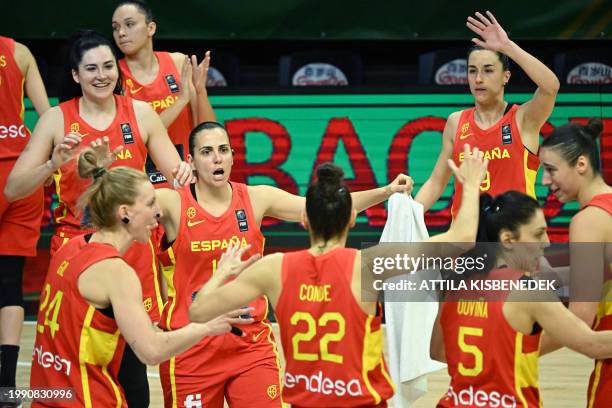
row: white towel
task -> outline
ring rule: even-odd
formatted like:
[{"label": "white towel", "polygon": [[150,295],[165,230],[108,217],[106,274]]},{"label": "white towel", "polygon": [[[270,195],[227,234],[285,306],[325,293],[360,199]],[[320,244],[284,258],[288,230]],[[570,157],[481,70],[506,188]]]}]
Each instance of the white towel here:
[{"label": "white towel", "polygon": [[[439,304],[432,295],[429,302],[405,302],[399,301],[385,302],[386,334],[388,346],[388,363],[391,376],[396,386],[396,392],[391,402],[395,408],[408,408],[427,391],[427,379],[426,374],[443,368],[447,365],[429,359],[429,348],[432,330]],[[388,216],[380,242],[421,242],[429,237],[425,224],[423,206],[406,194],[396,193],[391,196],[388,202]],[[404,275],[393,278],[388,281],[406,279],[416,281],[439,278],[439,271],[420,271],[417,276]],[[385,292],[385,299],[389,300],[396,296],[406,296],[405,294]],[[425,293],[416,293],[417,296],[430,297]]]}]

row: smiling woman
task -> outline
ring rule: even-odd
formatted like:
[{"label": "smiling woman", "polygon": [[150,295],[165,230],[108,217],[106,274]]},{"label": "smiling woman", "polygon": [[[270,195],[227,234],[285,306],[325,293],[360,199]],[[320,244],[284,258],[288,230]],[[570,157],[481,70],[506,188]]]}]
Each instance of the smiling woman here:
[{"label": "smiling woman", "polygon": [[[64,102],[42,115],[23,153],[19,158],[9,176],[5,192],[8,200],[12,200],[28,195],[52,176],[55,182],[59,205],[54,212],[55,233],[51,240],[51,254],[56,253],[69,239],[93,231],[88,226],[89,221],[78,207],[78,199],[90,183],[78,177],[75,156],[82,148],[99,138],[107,138],[109,146],[116,154],[117,159],[111,166],[125,166],[140,170],[144,168],[146,158],[148,154],[167,179],[186,183],[192,175],[189,166],[183,162],[174,148],[160,119],[147,103],[116,94],[119,75],[116,58],[110,41],[100,34],[90,31],[83,31],[76,35],[70,49],[69,66],[72,80],[77,86],[78,96]],[[134,243],[123,257],[137,273],[143,290],[142,302],[148,305],[147,311],[154,322],[158,322],[162,302],[157,275],[157,266],[154,260],[155,241]],[[145,366],[141,366],[141,378],[146,379]]]}]

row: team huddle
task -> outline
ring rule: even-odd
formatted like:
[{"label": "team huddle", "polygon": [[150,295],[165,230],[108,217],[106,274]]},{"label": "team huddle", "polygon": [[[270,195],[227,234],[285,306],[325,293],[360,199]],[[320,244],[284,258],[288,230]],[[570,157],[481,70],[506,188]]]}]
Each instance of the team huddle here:
[{"label": "team huddle", "polygon": [[[121,2],[112,14],[112,35],[124,58],[117,59],[112,42],[94,31],[80,31],[73,39],[68,60],[72,81],[59,106],[51,108],[34,59],[25,46],[0,36],[0,120],[8,132],[0,144],[0,238],[0,255],[6,268],[0,275],[1,386],[13,388],[23,314],[21,284],[24,257],[35,255],[43,207],[43,184],[53,181],[60,205],[52,212],[55,231],[51,241],[51,260],[40,299],[29,388],[73,389],[73,400],[35,399],[32,407],[148,407],[149,395],[146,365],[159,365],[165,407],[257,407],[385,407],[395,392],[383,355],[382,307],[379,302],[362,300],[364,291],[378,299],[378,290],[364,284],[374,273],[362,266],[362,251],[345,247],[357,213],[386,200],[394,193],[412,194],[413,179],[401,173],[385,187],[352,193],[343,180],[343,169],[332,163],[320,164],[304,198],[267,185],[248,185],[231,181],[233,154],[231,136],[216,118],[205,88],[210,52],[198,63],[196,56],[152,51],[156,26],[151,8],[139,0]],[[468,81],[476,107],[452,113],[446,122],[439,159],[414,200],[429,211],[454,175],[453,220],[448,230],[414,247],[414,255],[458,257],[477,242],[497,243],[499,248],[483,270],[462,272],[460,279],[473,282],[502,278],[517,282],[537,277],[548,241],[546,220],[535,195],[536,174],[542,164],[543,182],[561,202],[577,201],[581,207],[570,223],[570,242],[601,242],[600,250],[589,260],[605,290],[610,291],[612,253],[605,243],[612,242],[612,188],[602,179],[597,138],[602,131],[601,120],[560,126],[540,144],[540,130],[553,110],[560,82],[549,68],[511,41],[490,12],[468,17],[467,27],[478,36],[468,54]],[[588,407],[608,407],[612,398],[612,310],[603,293],[601,302],[572,302],[567,309],[551,291],[543,301],[521,301],[521,291],[507,290],[491,299],[485,290],[477,293],[448,292],[440,306],[431,337],[431,358],[447,363],[451,381],[447,394],[440,396],[439,407],[539,407],[542,403],[538,387],[538,356],[565,346],[596,360],[587,393]],[[263,256],[265,239],[260,229],[264,217],[302,223],[310,238],[309,249]],[[517,64],[538,87],[530,100],[520,105],[506,103],[503,90],[510,79],[509,60]],[[24,90],[41,116],[31,136],[23,121]],[[285,363],[283,369],[267,312],[271,304],[278,324]],[[461,242],[467,245],[445,254],[429,243]],[[571,256],[569,269],[579,272],[583,259]]]}]

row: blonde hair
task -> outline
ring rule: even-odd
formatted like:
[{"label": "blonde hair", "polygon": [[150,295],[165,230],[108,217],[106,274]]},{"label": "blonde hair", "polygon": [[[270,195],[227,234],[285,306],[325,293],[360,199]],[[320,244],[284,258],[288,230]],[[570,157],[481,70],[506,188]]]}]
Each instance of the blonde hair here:
[{"label": "blonde hair", "polygon": [[78,173],[81,178],[93,178],[93,182],[81,196],[79,200],[79,207],[82,209],[88,206],[91,219],[90,223],[97,228],[113,228],[119,223],[115,214],[117,207],[123,204],[132,205],[142,183],[150,181],[144,172],[123,166],[117,167],[107,170],[103,167],[93,149],[89,148],[82,151],[78,158]]}]

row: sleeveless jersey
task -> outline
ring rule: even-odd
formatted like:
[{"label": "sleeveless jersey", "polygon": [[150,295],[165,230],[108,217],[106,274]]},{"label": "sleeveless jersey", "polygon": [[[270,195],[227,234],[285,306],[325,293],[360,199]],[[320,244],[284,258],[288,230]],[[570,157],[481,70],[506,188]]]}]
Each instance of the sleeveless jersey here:
[{"label": "sleeveless jersey", "polygon": [[[527,335],[513,329],[507,321],[503,313],[503,305],[509,291],[488,291],[464,293],[458,291],[443,305],[440,321],[443,332],[448,369],[451,381],[447,394],[438,402],[438,407],[510,407],[533,408],[540,407],[541,403],[538,385],[538,365],[540,334]],[[520,271],[504,268],[491,271],[485,279],[519,280],[524,274]],[[493,295],[496,301],[485,301]]]},{"label": "sleeveless jersey", "polygon": [[46,401],[33,402],[32,406],[83,407],[122,407],[127,406],[122,390],[117,381],[118,372],[125,345],[125,341],[122,336],[114,319],[103,314],[83,298],[78,289],[78,279],[81,273],[92,265],[105,259],[119,257],[118,251],[110,245],[95,243],[86,243],[84,235],[71,240],[57,252],[51,261],[43,289],[37,320],[37,330],[32,360],[30,388],[71,388],[75,398],[71,401],[58,401],[54,403]]},{"label": "sleeveless jersey", "polygon": [[[588,400],[587,408],[599,408],[608,407],[612,398],[612,359],[596,360],[594,370],[590,377],[587,396]],[[612,302],[601,301],[598,306],[598,309],[595,321],[592,328],[597,331],[612,330]],[[587,205],[600,208],[612,215],[612,193],[596,195]],[[603,290],[603,297],[609,299],[612,297],[612,271],[609,266],[604,272],[605,280]]]},{"label": "sleeveless jersey", "polygon": [[296,406],[322,407],[341,406],[371,406],[383,403],[393,395],[394,389],[383,356],[383,340],[380,316],[367,315],[357,302],[351,290],[351,284],[356,252],[354,249],[340,248],[316,257],[306,250],[284,254],[282,262],[282,290],[275,309],[286,362],[282,393],[284,401]]},{"label": "sleeveless jersey", "polygon": [[[119,60],[119,66],[123,80],[123,88],[127,96],[147,102],[159,114],[172,105],[179,98],[181,77],[171,56],[168,52],[154,52],[160,66],[157,76],[150,84],[144,85],[138,82],[130,71],[125,59]],[[193,126],[193,119],[191,110],[188,104],[180,113],[168,129],[168,133],[172,142],[176,147],[181,159],[186,159],[189,148],[189,135]],[[147,162],[147,172],[151,181],[156,188],[167,187],[166,179],[155,167],[150,158]]]},{"label": "sleeveless jersey", "polygon": [[[455,136],[452,157],[458,167],[463,160],[465,143],[473,147],[478,147],[489,161],[488,169],[485,179],[479,188],[482,193],[486,192],[493,196],[512,190],[522,192],[535,198],[535,182],[539,165],[539,157],[524,147],[516,120],[517,105],[513,105],[496,124],[486,130],[480,129],[474,119],[475,107],[462,111]],[[455,189],[452,200],[452,214],[454,218],[460,207],[462,192],[462,184],[455,181]]]},{"label": "sleeveless jersey", "polygon": [[[246,185],[239,183],[232,183],[232,201],[227,210],[218,218],[200,207],[189,186],[178,190],[181,200],[181,217],[176,240],[169,249],[159,255],[164,275],[168,284],[168,301],[164,309],[159,326],[170,331],[180,328],[189,323],[188,310],[197,292],[208,280],[214,272],[218,261],[230,242],[237,240],[244,246],[250,244],[251,248],[242,258],[246,259],[253,254],[262,254],[265,241],[254,216]],[[263,297],[256,300],[250,305],[256,307],[252,314],[256,322],[267,318],[267,300]],[[244,332],[249,332],[248,327],[241,326]],[[211,337],[202,341],[212,341]]]},{"label": "sleeveless jersey", "polygon": [[15,44],[14,40],[9,38],[0,36],[0,102],[0,146],[0,160],[16,160],[25,147],[29,140],[30,134],[24,123],[24,106],[23,102],[24,92],[24,77],[14,57],[15,48]]},{"label": "sleeveless jersey", "polygon": [[[114,95],[116,107],[116,115],[111,124],[105,130],[96,130],[89,125],[79,116],[79,97],[60,104],[64,119],[64,133],[79,132],[82,136],[81,148],[89,147],[90,142],[108,135],[111,152],[116,147],[123,144],[124,148],[110,167],[125,166],[144,171],[144,166],[147,150],[142,140],[133,107],[133,100],[127,97]],[[92,181],[79,178],[76,163],[77,152],[74,158],[57,170],[54,176],[59,205],[54,211],[54,225],[80,229],[82,215],[78,211],[77,206],[79,197],[87,188]]]}]

